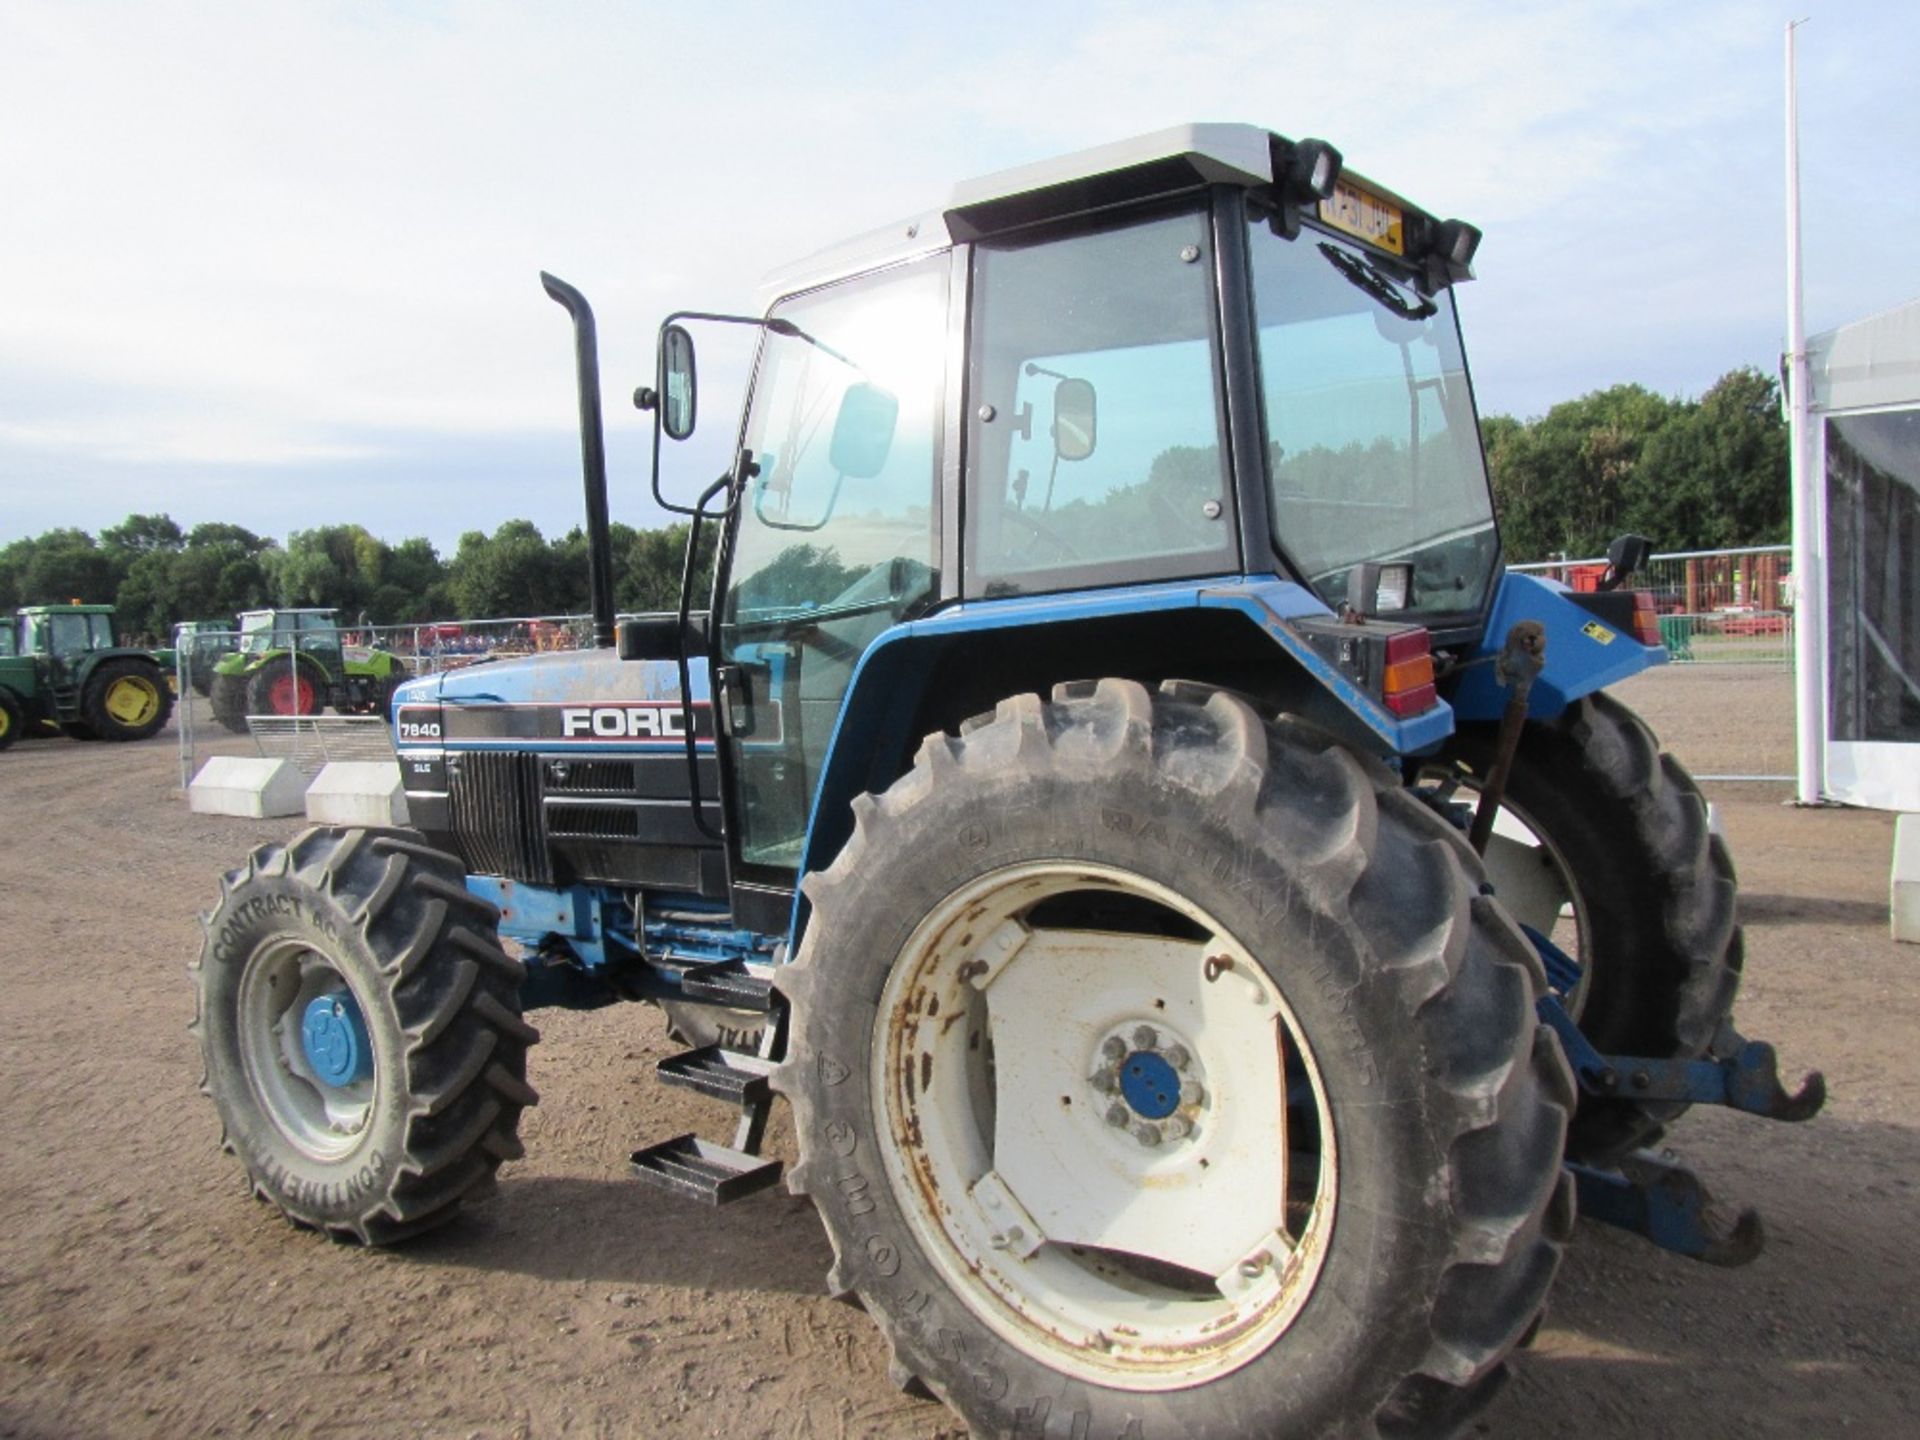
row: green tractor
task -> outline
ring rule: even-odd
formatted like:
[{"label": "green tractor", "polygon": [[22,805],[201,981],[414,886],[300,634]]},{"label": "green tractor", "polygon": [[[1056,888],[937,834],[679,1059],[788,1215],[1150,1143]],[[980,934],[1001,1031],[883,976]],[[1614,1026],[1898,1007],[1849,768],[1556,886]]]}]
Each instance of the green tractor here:
[{"label": "green tractor", "polygon": [[174,702],[163,668],[151,652],[121,645],[115,629],[113,606],[72,604],[27,607],[18,611],[14,625],[0,630],[0,750],[34,728],[57,728],[75,739],[137,740],[149,737],[165,726]]},{"label": "green tractor", "polygon": [[232,620],[181,621],[175,628],[175,646],[172,650],[156,652],[165,663],[175,663],[192,689],[204,697],[210,696],[215,667],[221,659],[235,651],[237,642]]},{"label": "green tractor", "polygon": [[343,714],[385,715],[393,692],[410,673],[400,658],[382,649],[344,644],[335,609],[278,609],[243,612],[237,651],[220,659],[213,668],[210,695],[216,719],[233,733],[247,733],[249,715],[297,716],[316,715],[330,707]]}]

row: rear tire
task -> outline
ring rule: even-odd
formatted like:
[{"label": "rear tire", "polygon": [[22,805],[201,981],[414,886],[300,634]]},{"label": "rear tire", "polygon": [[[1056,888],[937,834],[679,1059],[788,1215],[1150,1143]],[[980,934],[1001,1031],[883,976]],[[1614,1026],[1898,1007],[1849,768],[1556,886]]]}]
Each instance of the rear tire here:
[{"label": "rear tire", "polygon": [[164,726],[173,709],[173,697],[157,665],[132,658],[105,661],[90,679],[81,709],[91,734],[107,741],[132,741],[150,738]]},{"label": "rear tire", "polygon": [[[526,1053],[538,1034],[520,1018],[521,963],[503,953],[494,935],[496,911],[466,891],[461,863],[407,833],[316,828],[283,845],[264,845],[226,879],[193,971],[197,992],[196,1031],[206,1067],[202,1085],[222,1118],[222,1147],[239,1156],[254,1194],[297,1224],[368,1244],[390,1244],[439,1225],[490,1182],[499,1164],[522,1155],[516,1132],[521,1110],[538,1099],[526,1080]],[[314,1006],[331,1000],[342,1019],[308,1037]]]},{"label": "rear tire", "polygon": [[[1541,839],[1576,912],[1582,979],[1569,1012],[1601,1053],[1663,1059],[1706,1054],[1731,1015],[1743,960],[1743,939],[1735,918],[1736,878],[1727,848],[1708,828],[1705,801],[1694,781],[1631,710],[1603,693],[1578,700],[1557,718],[1525,727],[1506,792],[1511,811]],[[1569,1134],[1569,1157],[1602,1165],[1655,1140],[1685,1104],[1583,1096]],[[1451,740],[1440,758],[1462,764],[1477,780],[1491,767],[1495,737],[1492,727],[1467,726]]]},{"label": "rear tire", "polygon": [[1536,956],[1497,904],[1478,893],[1479,865],[1458,835],[1379,769],[1289,720],[1267,725],[1239,698],[1197,686],[1102,680],[1010,700],[959,736],[931,735],[908,776],[855,804],[856,833],[829,870],[806,881],[813,914],[797,959],[775,982],[790,1003],[789,1052],[774,1081],[793,1103],[801,1157],[789,1185],[815,1200],[836,1252],[829,1288],[858,1295],[893,1346],[895,1376],[923,1381],[983,1436],[1315,1436],[1449,1433],[1496,1392],[1506,1356],[1537,1324],[1573,1214],[1560,1158],[1573,1089],[1564,1058],[1532,1009],[1545,980]]}]

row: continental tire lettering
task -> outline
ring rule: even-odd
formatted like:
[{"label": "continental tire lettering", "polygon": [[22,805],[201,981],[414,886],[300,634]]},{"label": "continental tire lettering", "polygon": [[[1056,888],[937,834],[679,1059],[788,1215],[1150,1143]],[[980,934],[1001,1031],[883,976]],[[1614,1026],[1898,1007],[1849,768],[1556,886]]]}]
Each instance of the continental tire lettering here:
[{"label": "continental tire lettering", "polygon": [[858,1136],[852,1126],[844,1120],[836,1119],[826,1125],[823,1132],[829,1146],[835,1153],[843,1158],[851,1157],[858,1146]]},{"label": "continental tire lettering", "polygon": [[856,1217],[870,1214],[875,1208],[875,1203],[870,1193],[869,1181],[856,1171],[846,1175],[838,1178],[834,1182],[846,1201],[849,1214]]},{"label": "continental tire lettering", "polygon": [[[898,1273],[901,1264],[898,1250],[881,1236],[870,1236],[865,1245],[865,1252],[874,1272],[882,1278],[891,1278]],[[868,1209],[873,1208],[869,1200]]]},{"label": "continental tire lettering", "polygon": [[822,1082],[829,1086],[837,1086],[844,1083],[851,1074],[850,1068],[823,1052],[819,1055],[817,1068]]},{"label": "continental tire lettering", "polygon": [[[1014,1437],[1030,1437],[1034,1440],[1045,1440],[1051,1404],[1051,1397],[1041,1396],[1030,1405],[1016,1408],[1013,1433]],[[1072,1413],[1068,1440],[1090,1440],[1092,1421],[1091,1412],[1078,1410]]]}]

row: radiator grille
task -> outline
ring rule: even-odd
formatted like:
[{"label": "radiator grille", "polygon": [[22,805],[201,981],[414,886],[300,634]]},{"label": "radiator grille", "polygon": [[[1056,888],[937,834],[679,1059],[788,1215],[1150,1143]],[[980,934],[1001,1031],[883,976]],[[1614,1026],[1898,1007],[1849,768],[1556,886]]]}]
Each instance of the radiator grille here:
[{"label": "radiator grille", "polygon": [[608,792],[630,794],[635,788],[634,763],[626,760],[584,759],[566,758],[547,762],[546,787],[549,793]]},{"label": "radiator grille", "polygon": [[612,839],[637,839],[640,834],[640,810],[632,806],[583,804],[554,805],[548,810],[547,821],[552,836],[563,838]]},{"label": "radiator grille", "polygon": [[542,884],[553,883],[542,816],[538,760],[529,754],[470,752],[449,759],[449,797],[454,831],[471,871]]}]

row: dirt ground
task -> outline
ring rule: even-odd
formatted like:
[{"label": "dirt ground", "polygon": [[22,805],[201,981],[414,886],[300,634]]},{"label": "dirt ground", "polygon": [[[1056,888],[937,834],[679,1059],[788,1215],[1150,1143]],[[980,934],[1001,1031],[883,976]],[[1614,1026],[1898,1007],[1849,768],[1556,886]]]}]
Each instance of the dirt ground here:
[{"label": "dirt ground", "polygon": [[[947,1412],[892,1388],[879,1335],[861,1313],[824,1298],[825,1241],[807,1206],[778,1193],[715,1212],[661,1200],[622,1174],[635,1145],[693,1128],[721,1134],[712,1102],[654,1085],[651,1067],[669,1049],[657,1013],[631,1006],[589,1014],[543,1012],[530,1072],[544,1099],[524,1120],[527,1159],[504,1168],[496,1196],[444,1231],[395,1253],[357,1251],[294,1230],[247,1196],[197,1084],[186,965],[221,870],[295,823],[212,820],[185,812],[171,736],[131,747],[37,740],[0,755],[0,928],[5,958],[0,1060],[0,1435],[11,1437],[206,1436],[933,1436],[953,1432]],[[1764,1210],[1769,1248],[1750,1268],[1715,1271],[1585,1222],[1562,1270],[1547,1325],[1476,1434],[1504,1437],[1911,1435],[1920,1409],[1920,1121],[1920,950],[1888,939],[1890,815],[1784,807],[1785,786],[1710,784],[1742,876],[1748,952],[1741,1028],[1779,1044],[1786,1070],[1824,1069],[1833,1095],[1823,1116],[1800,1127],[1697,1111],[1669,1139],[1721,1195]],[[1785,674],[1705,665],[1642,676],[1621,690],[1687,764],[1704,773],[1775,771],[1790,757],[1791,689]]]}]

